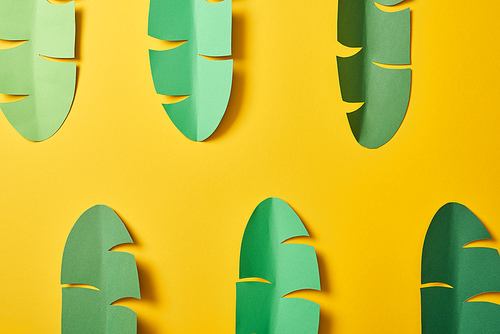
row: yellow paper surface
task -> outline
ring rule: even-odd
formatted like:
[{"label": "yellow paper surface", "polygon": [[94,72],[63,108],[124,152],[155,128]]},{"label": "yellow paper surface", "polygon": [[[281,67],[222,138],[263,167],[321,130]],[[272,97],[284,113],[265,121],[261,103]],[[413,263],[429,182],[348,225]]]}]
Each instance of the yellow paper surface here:
[{"label": "yellow paper surface", "polygon": [[367,150],[355,142],[345,114],[356,107],[342,101],[338,83],[336,55],[349,56],[353,51],[337,43],[337,1],[233,0],[233,40],[234,80],[231,99],[221,125],[205,143],[189,142],[174,126],[162,108],[165,98],[156,94],[151,77],[148,50],[172,47],[147,36],[148,1],[77,1],[78,84],[74,104],[64,126],[49,140],[36,144],[22,138],[2,115],[0,119],[0,296],[1,333],[59,333],[61,313],[60,267],[66,237],[81,213],[95,204],[107,204],[120,215],[136,244],[116,247],[136,256],[143,299],[119,302],[137,312],[140,333],[234,333],[239,254],[244,229],[255,206],[269,196],[282,198],[296,211],[312,236],[299,242],[316,247],[323,291],[298,291],[294,296],[311,300],[321,305],[320,333],[356,334],[361,333],[420,333],[420,264],[424,235],[435,212],[449,201],[464,203],[477,214],[495,240],[486,244],[498,248],[500,235],[499,114],[497,106],[500,44],[495,42],[500,4],[484,1],[478,3],[414,0],[397,7],[412,6],[412,91],[407,115],[395,138],[377,150]]}]

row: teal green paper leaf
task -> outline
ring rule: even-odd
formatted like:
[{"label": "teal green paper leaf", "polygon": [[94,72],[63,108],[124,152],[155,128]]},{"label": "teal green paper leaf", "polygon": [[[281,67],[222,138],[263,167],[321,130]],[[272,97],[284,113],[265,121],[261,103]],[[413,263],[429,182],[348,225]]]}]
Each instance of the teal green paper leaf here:
[{"label": "teal green paper leaf", "polygon": [[422,326],[422,334],[447,334],[498,333],[500,326],[500,305],[486,302],[467,302],[470,298],[486,292],[500,292],[500,257],[496,249],[480,247],[463,247],[471,242],[484,239],[491,239],[490,235],[479,219],[466,207],[457,203],[448,203],[441,208],[433,218],[426,235],[423,249],[421,279],[422,284],[439,283],[446,286],[430,286],[421,288]]},{"label": "teal green paper leaf", "polygon": [[321,290],[317,258],[314,248],[303,244],[290,243],[282,244],[287,240],[294,237],[309,235],[299,217],[287,203],[277,198],[268,198],[259,204],[250,218],[243,237],[240,256],[240,279],[251,278],[259,278],[270,282],[248,281],[237,283],[236,334],[307,334],[318,333],[319,323],[319,305],[309,300],[298,298],[282,298],[287,294],[299,290],[308,289]]},{"label": "teal green paper leaf", "polygon": [[137,317],[135,312],[125,307],[111,304],[120,299],[127,297],[140,298],[138,274],[134,256],[128,253],[109,250],[118,245],[133,242],[124,224],[115,212],[109,207],[102,205],[98,205],[89,209],[81,215],[73,227],[68,237],[64,250],[61,274],[61,284],[82,284],[90,287],[62,287],[62,334],[91,334],[137,334]]},{"label": "teal green paper leaf", "polygon": [[67,63],[57,62],[43,58],[42,56],[53,58],[74,58],[75,40],[75,6],[74,2],[58,5],[51,4],[46,0],[2,0],[0,4],[0,39],[14,41],[28,41],[23,44],[13,48],[0,51],[0,93],[14,95],[29,95],[19,101],[7,103],[0,103],[0,108],[12,126],[24,137],[33,141],[42,141],[52,136],[61,126],[69,113],[74,97],[76,82],[76,63]]},{"label": "teal green paper leaf", "polygon": [[[363,48],[352,57],[337,57],[340,84],[343,100],[352,103],[365,102],[359,109],[347,115],[351,129],[357,141],[363,146],[369,148],[377,148],[385,144],[394,136],[404,119],[409,102],[411,83],[411,70],[407,68],[384,68],[377,64],[396,65],[410,65],[410,8],[397,12],[386,12],[379,9],[372,0],[339,0],[338,25],[338,34],[339,42],[348,47]],[[402,2],[402,0],[376,1],[382,5],[390,6]]]},{"label": "teal green paper leaf", "polygon": [[168,115],[177,128],[188,138],[194,141],[202,141],[208,138],[215,130],[221,121],[227,107],[232,86],[233,60],[210,60],[202,56],[216,57],[231,56],[232,1],[228,0],[216,3],[210,3],[205,0],[150,0],[150,6],[148,32],[150,36],[158,39],[172,41],[187,41],[175,49],[159,51],[150,50],[150,63],[155,90],[158,94],[189,97],[179,102],[163,105]]}]

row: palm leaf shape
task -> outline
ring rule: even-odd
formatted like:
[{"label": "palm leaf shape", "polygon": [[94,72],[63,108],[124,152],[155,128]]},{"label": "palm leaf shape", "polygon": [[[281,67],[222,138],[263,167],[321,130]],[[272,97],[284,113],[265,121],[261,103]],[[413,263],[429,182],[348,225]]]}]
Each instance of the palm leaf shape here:
[{"label": "palm leaf shape", "polygon": [[174,49],[160,51],[150,50],[150,60],[154,86],[158,94],[180,96],[190,95],[180,102],[163,105],[168,115],[177,128],[188,138],[194,141],[203,141],[213,133],[219,124],[225,112],[229,99],[232,82],[233,64],[232,60],[210,60],[202,56],[218,57],[231,55],[231,39],[232,5],[231,0],[215,3],[210,3],[205,0],[151,0],[150,5],[148,34],[157,39],[172,41],[188,41]]},{"label": "palm leaf shape", "polygon": [[0,39],[15,41],[28,41],[21,45],[10,49],[0,51],[0,93],[14,95],[29,95],[19,101],[8,103],[1,103],[0,107],[10,124],[24,137],[33,141],[42,141],[52,136],[61,126],[69,113],[74,97],[76,81],[76,63],[67,63],[55,62],[42,57],[61,58],[74,58],[75,36],[75,2],[59,5],[54,5],[45,0],[5,0],[0,2]]},{"label": "palm leaf shape", "polygon": [[[376,64],[405,65],[410,65],[410,8],[397,12],[386,12],[379,9],[372,0],[339,0],[338,23],[338,34],[339,42],[348,47],[362,47],[360,51],[353,56],[347,58],[337,57],[341,92],[344,101],[354,103],[365,102],[360,108],[347,115],[353,133],[357,141],[363,146],[369,148],[377,148],[385,144],[393,137],[400,126],[405,116],[409,101],[411,82],[411,70],[407,68],[398,68],[394,69],[384,68]],[[377,2],[382,5],[391,6],[399,3],[404,0],[382,0]]]},{"label": "palm leaf shape", "polygon": [[318,333],[319,321],[319,305],[311,301],[299,298],[282,298],[286,295],[297,290],[308,289],[320,290],[320,283],[318,265],[315,251],[313,247],[307,245],[283,242],[293,237],[309,235],[299,217],[287,203],[277,198],[268,198],[259,204],[253,213],[246,227],[241,246],[239,279],[255,278],[264,279],[268,282],[256,281],[237,282],[236,334],[266,334],[270,333],[303,334]]},{"label": "palm leaf shape", "polygon": [[131,297],[140,299],[140,294],[137,267],[134,256],[128,253],[109,250],[118,245],[133,242],[124,224],[113,210],[106,206],[98,205],[89,209],[77,220],[68,237],[64,250],[61,274],[61,284],[83,284],[89,287],[62,287],[62,333],[83,334],[109,334],[114,333],[132,334],[137,332],[137,318],[135,312],[125,307],[111,304],[122,298]]},{"label": "palm leaf shape", "polygon": [[462,248],[471,242],[483,239],[491,239],[490,235],[479,219],[466,207],[457,203],[448,203],[441,208],[433,218],[426,235],[422,255],[422,284],[438,283],[442,286],[430,286],[421,288],[422,324],[422,330],[424,334],[437,333],[442,334],[469,333],[498,333],[500,328],[500,305],[487,302],[466,302],[472,297],[487,292],[500,291],[500,258],[497,249],[478,247]]}]

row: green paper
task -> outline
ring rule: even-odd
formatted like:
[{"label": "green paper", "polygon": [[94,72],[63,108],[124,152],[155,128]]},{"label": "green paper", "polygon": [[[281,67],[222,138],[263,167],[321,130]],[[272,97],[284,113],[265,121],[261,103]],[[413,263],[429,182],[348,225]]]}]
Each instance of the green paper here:
[{"label": "green paper", "polygon": [[[351,48],[361,47],[362,49],[352,57],[337,57],[340,84],[343,100],[352,103],[365,102],[359,109],[347,115],[354,136],[361,145],[368,148],[377,148],[385,144],[394,136],[404,119],[409,102],[411,83],[411,70],[407,68],[403,69],[392,69],[384,68],[373,63],[392,65],[410,65],[410,9],[405,9],[398,12],[386,12],[379,9],[372,0],[339,0],[338,27],[338,34],[339,42]],[[376,1],[383,5],[389,6],[402,2],[402,0]]]},{"label": "green paper", "polygon": [[491,239],[490,235],[479,219],[466,207],[457,203],[448,203],[437,212],[430,225],[426,235],[423,249],[421,279],[422,284],[433,283],[443,283],[452,287],[425,287],[421,289],[422,325],[422,332],[426,334],[437,333],[441,334],[470,333],[498,333],[500,326],[500,305],[486,302],[466,302],[470,298],[486,292],[500,292],[500,258],[497,249],[478,247],[461,248],[471,242],[484,239]]},{"label": "green paper", "polygon": [[124,224],[115,212],[109,207],[102,205],[98,205],[89,209],[81,215],[73,227],[68,237],[64,250],[61,273],[61,284],[79,284],[88,285],[100,290],[81,287],[63,287],[62,292],[62,333],[101,334],[122,333],[131,334],[137,332],[137,318],[135,312],[125,307],[111,304],[120,299],[127,297],[140,298],[138,274],[134,256],[128,253],[109,250],[118,245],[133,242]]},{"label": "green paper", "polygon": [[154,38],[171,41],[188,41],[175,49],[159,51],[150,50],[150,62],[153,80],[156,92],[165,95],[182,96],[189,95],[186,99],[176,103],[163,105],[168,115],[177,128],[188,138],[194,141],[203,141],[213,133],[221,121],[228,104],[232,84],[233,60],[210,60],[201,56],[219,57],[231,55],[231,40],[232,4],[231,0],[215,3],[210,3],[205,0],[151,0],[150,5],[148,33]]},{"label": "green paper", "polygon": [[277,333],[290,334],[305,334],[318,333],[319,323],[319,305],[306,299],[283,297],[292,292],[305,289],[321,290],[317,258],[313,246],[293,243],[282,244],[288,239],[299,236],[310,236],[299,218],[287,203],[277,198],[268,198],[259,204],[252,214],[245,230],[241,246],[239,279],[252,278],[259,278],[270,282],[237,282],[236,334],[273,334]]},{"label": "green paper", "polygon": [[59,5],[54,5],[45,0],[5,0],[0,2],[0,39],[15,41],[28,41],[21,45],[10,49],[0,51],[0,93],[15,95],[28,95],[25,99],[9,103],[0,103],[0,108],[12,126],[24,137],[33,141],[42,141],[50,137],[61,127],[69,112],[74,98],[76,82],[76,63],[65,63],[52,61],[41,57],[62,58],[74,58],[75,38],[75,2]]}]

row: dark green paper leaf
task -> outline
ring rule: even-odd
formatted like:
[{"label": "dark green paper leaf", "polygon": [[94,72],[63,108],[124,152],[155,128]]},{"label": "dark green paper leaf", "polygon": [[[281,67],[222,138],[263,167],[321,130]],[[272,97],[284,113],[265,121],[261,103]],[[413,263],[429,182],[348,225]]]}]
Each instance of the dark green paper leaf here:
[{"label": "dark green paper leaf", "polygon": [[443,283],[452,287],[434,286],[421,288],[422,316],[422,333],[427,334],[442,334],[499,333],[500,327],[500,305],[484,302],[466,302],[470,298],[483,293],[496,291],[500,293],[500,258],[497,249],[478,247],[462,247],[472,242],[484,239],[491,239],[490,235],[479,219],[466,207],[457,203],[448,203],[437,212],[430,225],[425,238],[422,256],[422,284],[435,283]]},{"label": "dark green paper leaf", "polygon": [[[382,67],[374,63],[393,65],[410,65],[410,10],[406,9],[398,12],[386,12],[379,9],[372,0],[339,0],[338,25],[338,38],[341,43],[351,48],[362,47],[360,51],[353,56],[347,58],[337,57],[340,84],[343,101],[354,103],[365,102],[358,110],[348,114],[348,119],[354,136],[361,145],[368,148],[377,148],[385,144],[395,135],[405,116],[409,101],[411,82],[411,69],[390,69]],[[403,1],[402,0],[377,1],[383,5],[394,5]]]},{"label": "dark green paper leaf", "polygon": [[89,209],[77,220],[68,237],[64,250],[61,274],[61,284],[79,284],[88,285],[99,290],[83,287],[63,287],[62,316],[62,333],[69,334],[109,334],[113,333],[135,334],[137,330],[137,318],[135,312],[125,307],[111,304],[119,299],[127,297],[140,298],[138,275],[135,259],[132,254],[109,250],[114,247],[121,244],[133,242],[124,224],[111,208],[99,204]]},{"label": "dark green paper leaf", "polygon": [[236,334],[273,334],[277,333],[290,334],[307,334],[318,333],[319,321],[319,305],[311,301],[299,298],[282,298],[286,295],[297,290],[308,289],[320,290],[320,282],[317,258],[314,248],[307,245],[291,243],[283,244],[283,242],[293,237],[309,235],[299,217],[287,203],[277,198],[269,198],[259,204],[253,213],[246,227],[242,242],[240,258],[240,279],[249,278],[259,278],[270,282],[237,282]]}]

